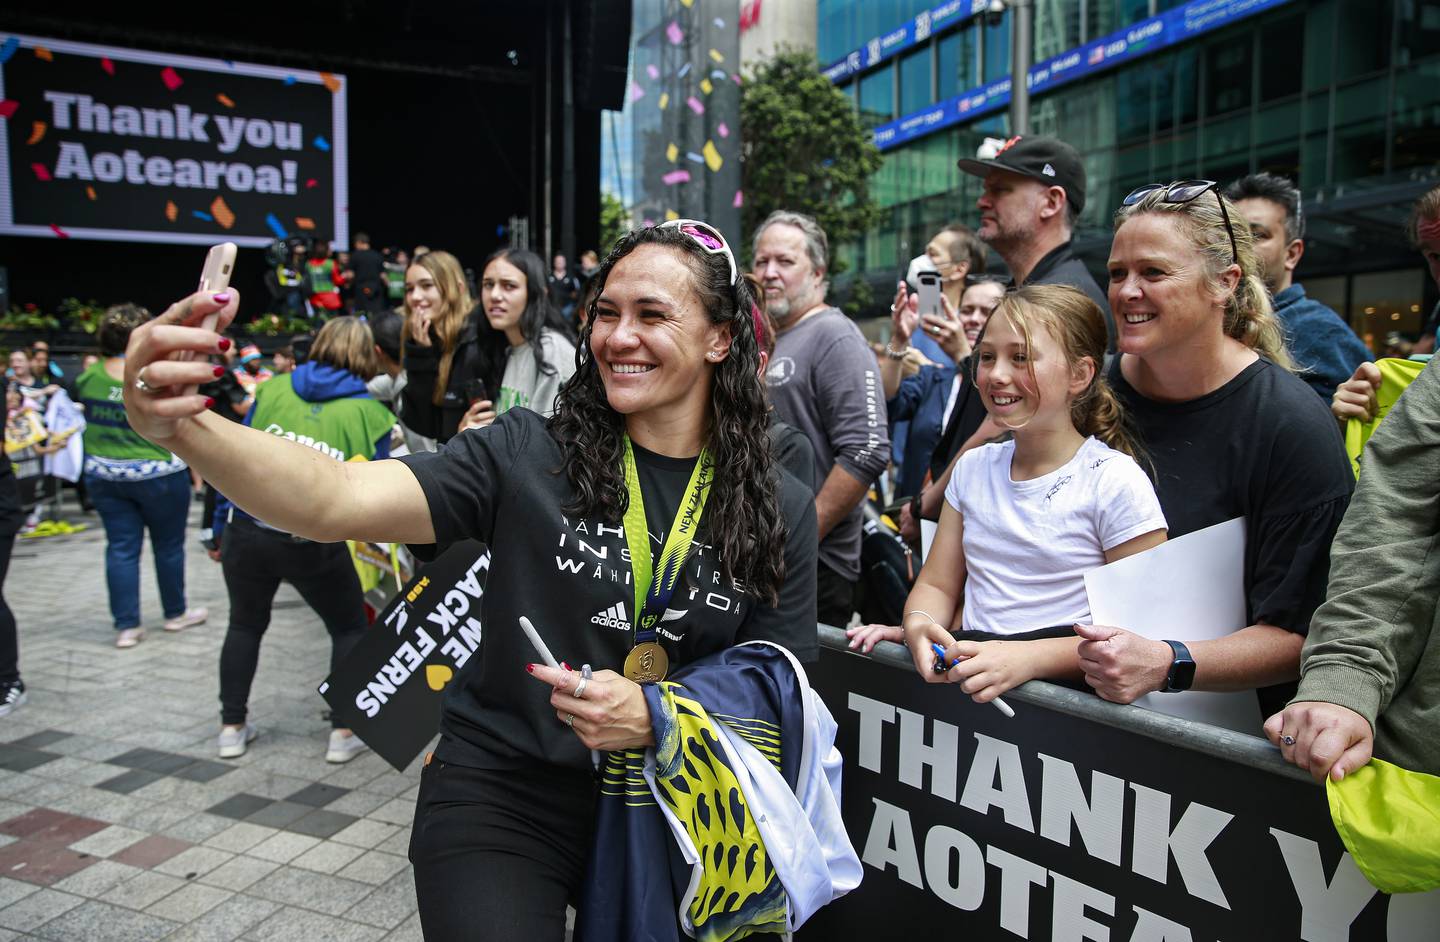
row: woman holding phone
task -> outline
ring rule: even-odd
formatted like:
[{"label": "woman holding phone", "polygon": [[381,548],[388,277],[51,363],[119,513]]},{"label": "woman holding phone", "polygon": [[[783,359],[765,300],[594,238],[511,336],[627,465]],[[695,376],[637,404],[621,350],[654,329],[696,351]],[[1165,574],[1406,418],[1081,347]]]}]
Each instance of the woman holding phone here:
[{"label": "woman holding phone", "polygon": [[[215,351],[220,335],[194,327],[205,313],[222,310],[222,326],[236,316],[238,298],[196,294],[135,335],[128,353],[125,398],[131,420],[144,435],[186,457],[238,505],[278,527],[322,542],[347,538],[428,544],[474,538],[492,547],[492,569],[482,603],[484,656],[470,659],[447,688],[442,708],[441,740],[422,777],[410,852],[425,935],[437,939],[562,939],[567,901],[576,899],[592,837],[596,786],[589,751],[643,748],[654,743],[641,671],[621,672],[630,661],[682,665],[750,639],[779,642],[804,662],[816,658],[816,529],[813,494],[773,467],[764,416],[767,406],[752,318],[755,294],[720,234],[704,223],[683,220],[626,235],[596,275],[600,287],[580,348],[576,376],[561,390],[551,419],[517,408],[499,416],[484,435],[458,435],[438,453],[356,464],[341,463],[291,442],[218,420],[182,387],[204,378],[204,365],[174,361],[177,351]],[[578,672],[533,664],[536,655],[517,626],[520,615],[530,618],[558,659],[597,668],[583,686]],[[679,552],[684,561],[667,579],[644,567],[647,532],[667,535],[656,559]],[[642,612],[666,605],[663,635],[635,607],[636,584],[651,584]],[[456,886],[485,887],[483,893],[455,893]]]}]

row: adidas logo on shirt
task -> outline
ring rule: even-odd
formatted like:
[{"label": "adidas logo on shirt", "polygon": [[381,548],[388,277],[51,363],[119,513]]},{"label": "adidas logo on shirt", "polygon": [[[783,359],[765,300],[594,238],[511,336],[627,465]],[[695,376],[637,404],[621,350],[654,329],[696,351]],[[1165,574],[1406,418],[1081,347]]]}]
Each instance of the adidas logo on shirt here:
[{"label": "adidas logo on shirt", "polygon": [[592,624],[624,630],[629,630],[631,626],[623,602],[619,602],[589,619]]}]

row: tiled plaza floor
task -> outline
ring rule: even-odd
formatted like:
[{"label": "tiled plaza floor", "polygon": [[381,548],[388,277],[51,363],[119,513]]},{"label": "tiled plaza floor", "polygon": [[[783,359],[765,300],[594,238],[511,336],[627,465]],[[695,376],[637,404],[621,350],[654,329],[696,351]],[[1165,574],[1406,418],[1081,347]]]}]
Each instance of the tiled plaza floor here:
[{"label": "tiled plaza floor", "polygon": [[261,734],[241,760],[217,760],[219,655],[228,607],[220,566],[206,557],[193,526],[186,538],[189,603],[210,608],[210,622],[180,633],[165,633],[149,558],[142,565],[142,612],[149,638],[133,650],[114,649],[103,568],[104,536],[97,517],[78,513],[71,498],[64,519],[91,524],[86,533],[17,542],[4,592],[19,622],[21,668],[30,702],[0,721],[0,941],[22,938],[70,942],[231,942],[353,942],[421,939],[406,851],[420,763],[400,775],[368,751],[344,766],[323,761],[328,727],[316,687],[328,671],[329,642],[323,627],[290,587],[282,587],[262,652],[250,709]]}]

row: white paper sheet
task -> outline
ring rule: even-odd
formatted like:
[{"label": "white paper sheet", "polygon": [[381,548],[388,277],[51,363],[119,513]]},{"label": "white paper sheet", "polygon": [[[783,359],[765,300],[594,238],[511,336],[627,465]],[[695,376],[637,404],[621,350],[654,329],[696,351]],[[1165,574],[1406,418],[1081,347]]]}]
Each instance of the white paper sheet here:
[{"label": "white paper sheet", "polygon": [[922,545],[921,550],[921,561],[928,559],[933,542],[938,531],[938,522],[921,519],[920,525]]},{"label": "white paper sheet", "polygon": [[[1151,639],[1189,642],[1223,637],[1247,625],[1244,584],[1245,518],[1237,518],[1174,539],[1157,547],[1086,573],[1086,584],[1093,624],[1124,628]],[[1151,693],[1137,700],[1135,705],[1260,736],[1262,724],[1254,691],[1219,693],[1190,691],[1182,693]]]}]

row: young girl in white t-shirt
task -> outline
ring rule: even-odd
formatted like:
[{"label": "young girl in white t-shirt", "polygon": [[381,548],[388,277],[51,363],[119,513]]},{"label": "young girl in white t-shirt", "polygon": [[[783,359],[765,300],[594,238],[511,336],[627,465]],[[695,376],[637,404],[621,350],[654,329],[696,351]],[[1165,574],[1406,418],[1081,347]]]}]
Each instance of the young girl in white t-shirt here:
[{"label": "young girl in white t-shirt", "polygon": [[[906,603],[903,626],[851,629],[852,645],[869,649],[877,639],[902,641],[909,646],[917,670],[927,682],[956,682],[978,702],[988,702],[1013,687],[1034,678],[1082,678],[1072,626],[1090,620],[1084,573],[1164,542],[1167,526],[1150,480],[1135,460],[1136,449],[1123,427],[1121,407],[1100,372],[1107,341],[1105,320],[1098,306],[1079,291],[1065,286],[1030,286],[1005,295],[989,319],[976,351],[976,384],[991,419],[1014,434],[1009,442],[985,444],[962,455],[950,480],[936,538]],[[946,649],[946,663],[960,662],[946,673],[935,673],[934,643]],[[958,622],[967,639],[957,641],[950,630]]]}]

